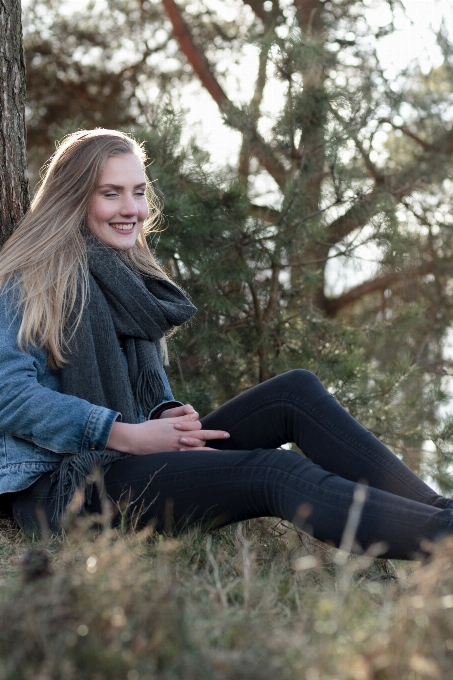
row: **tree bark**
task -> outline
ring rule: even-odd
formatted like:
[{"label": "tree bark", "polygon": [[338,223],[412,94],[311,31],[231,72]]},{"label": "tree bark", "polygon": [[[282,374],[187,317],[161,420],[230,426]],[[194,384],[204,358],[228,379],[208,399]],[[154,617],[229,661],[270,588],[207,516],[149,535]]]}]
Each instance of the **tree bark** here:
[{"label": "tree bark", "polygon": [[22,32],[20,0],[0,0],[0,168],[0,247],[6,241],[28,207],[29,201],[29,186],[27,174],[25,116],[25,100],[26,92],[25,69],[22,41]]}]

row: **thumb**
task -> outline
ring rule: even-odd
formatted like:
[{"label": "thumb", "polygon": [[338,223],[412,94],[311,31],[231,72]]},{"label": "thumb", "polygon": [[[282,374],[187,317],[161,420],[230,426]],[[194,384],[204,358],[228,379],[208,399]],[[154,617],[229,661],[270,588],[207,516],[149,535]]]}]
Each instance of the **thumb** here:
[{"label": "thumb", "polygon": [[174,416],[170,418],[166,419],[171,423],[187,422],[192,422],[198,420],[199,418],[199,414],[195,412],[187,414],[178,416]]}]

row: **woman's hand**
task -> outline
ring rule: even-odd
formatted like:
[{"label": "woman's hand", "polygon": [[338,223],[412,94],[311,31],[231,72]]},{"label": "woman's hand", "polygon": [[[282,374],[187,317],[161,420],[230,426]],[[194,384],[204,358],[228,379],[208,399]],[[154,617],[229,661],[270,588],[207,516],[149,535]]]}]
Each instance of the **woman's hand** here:
[{"label": "woman's hand", "polygon": [[[218,439],[224,439],[230,436],[227,432],[220,430],[203,430],[197,412],[193,412],[178,416],[168,417],[147,421],[137,424],[130,424],[118,422],[114,423],[107,444],[107,448],[135,455],[142,455],[170,451],[187,450],[204,448],[207,441]],[[170,410],[184,409],[187,405]]]}]

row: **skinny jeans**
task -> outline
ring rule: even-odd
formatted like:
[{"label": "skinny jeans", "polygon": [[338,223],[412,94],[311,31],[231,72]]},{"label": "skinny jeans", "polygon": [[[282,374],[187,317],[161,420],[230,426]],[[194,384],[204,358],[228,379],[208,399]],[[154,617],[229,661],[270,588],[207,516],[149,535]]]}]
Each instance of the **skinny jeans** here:
[{"label": "skinny jeans", "polygon": [[[422,553],[421,542],[438,540],[453,531],[453,501],[439,495],[416,475],[378,439],[355,420],[324,387],[315,375],[306,370],[293,370],[264,382],[236,397],[202,419],[203,429],[223,429],[230,433],[230,439],[210,443],[218,450],[169,452],[140,456],[129,456],[112,464],[103,479],[106,494],[119,509],[124,506],[138,528],[152,522],[158,531],[182,530],[195,525],[212,528],[257,517],[270,516],[288,520],[317,539],[340,547],[346,526],[351,527],[351,508],[355,509],[353,552],[366,551],[379,542],[381,556],[410,560]],[[46,473],[27,489],[16,494],[12,503],[13,514],[19,525],[27,531],[38,526],[37,515],[44,516],[52,528],[56,491],[50,473]],[[90,513],[102,510],[97,491],[84,509]],[[277,448],[288,442],[295,442],[303,453]],[[360,484],[364,484],[365,498],[360,504],[355,493]],[[121,521],[122,509],[113,520],[117,524]]]}]

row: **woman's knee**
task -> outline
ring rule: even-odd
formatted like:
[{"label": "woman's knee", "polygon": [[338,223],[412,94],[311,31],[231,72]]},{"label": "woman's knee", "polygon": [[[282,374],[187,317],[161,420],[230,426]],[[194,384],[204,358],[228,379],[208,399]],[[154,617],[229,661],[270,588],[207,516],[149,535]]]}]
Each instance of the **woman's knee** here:
[{"label": "woman's knee", "polygon": [[294,390],[298,392],[303,391],[304,393],[314,389],[318,391],[320,390],[325,391],[325,389],[318,377],[310,371],[303,369],[294,369],[281,374],[278,378],[283,386],[290,390]]}]

